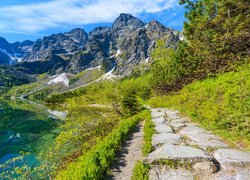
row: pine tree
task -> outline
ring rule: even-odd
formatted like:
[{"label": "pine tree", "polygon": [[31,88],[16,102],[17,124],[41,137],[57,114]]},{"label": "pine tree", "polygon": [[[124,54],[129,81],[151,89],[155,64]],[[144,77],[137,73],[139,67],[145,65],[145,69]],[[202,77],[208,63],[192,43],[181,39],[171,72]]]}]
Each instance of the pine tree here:
[{"label": "pine tree", "polygon": [[184,25],[184,34],[187,41],[187,46],[186,50],[189,58],[193,58],[192,64],[196,69],[195,73],[199,75],[210,74],[218,73],[221,69],[228,69],[233,62],[238,61],[242,61],[245,57],[249,56],[250,40],[250,35],[249,31],[250,27],[250,13],[249,9],[250,5],[250,1],[246,0],[205,0],[180,0],[180,4],[183,4],[188,10],[185,15],[188,21]]}]

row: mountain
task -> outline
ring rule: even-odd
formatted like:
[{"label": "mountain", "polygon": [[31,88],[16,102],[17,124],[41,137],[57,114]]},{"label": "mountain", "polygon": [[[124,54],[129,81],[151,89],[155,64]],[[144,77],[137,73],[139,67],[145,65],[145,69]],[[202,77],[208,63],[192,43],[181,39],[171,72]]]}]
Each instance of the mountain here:
[{"label": "mountain", "polygon": [[5,39],[1,37],[0,38],[0,65],[3,64],[13,64],[13,63],[21,61],[22,57],[31,52],[31,47],[33,44],[33,42],[28,40],[24,41],[25,42],[20,42],[10,43]]},{"label": "mountain", "polygon": [[50,74],[59,74],[64,72],[73,73],[77,73],[85,69],[98,66],[105,66],[107,71],[115,67],[114,73],[120,75],[126,75],[130,73],[134,67],[142,63],[147,63],[150,53],[155,46],[157,40],[164,38],[167,47],[176,47],[177,43],[180,39],[179,33],[171,29],[166,27],[154,20],[147,24],[139,19],[131,15],[122,13],[114,22],[112,27],[98,27],[87,34],[83,29],[77,28],[65,33],[53,34],[49,36],[46,36],[34,42],[28,41],[14,43],[12,44],[7,42],[4,38],[0,38],[0,64],[14,64],[13,66],[23,70],[25,73],[32,74],[40,74],[46,72]]}]

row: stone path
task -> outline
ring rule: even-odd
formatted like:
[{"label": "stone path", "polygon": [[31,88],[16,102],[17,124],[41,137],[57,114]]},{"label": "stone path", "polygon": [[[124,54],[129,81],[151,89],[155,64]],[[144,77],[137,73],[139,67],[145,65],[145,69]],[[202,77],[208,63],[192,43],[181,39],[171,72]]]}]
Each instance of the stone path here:
[{"label": "stone path", "polygon": [[136,162],[139,160],[141,160],[143,156],[141,151],[142,147],[143,139],[143,130],[144,122],[140,122],[137,126],[135,131],[130,136],[128,141],[124,144],[123,145],[121,151],[118,152],[116,158],[116,162],[112,165],[111,170],[111,175],[107,176],[105,179],[125,180],[127,180],[131,179],[133,170]]},{"label": "stone path", "polygon": [[195,179],[214,180],[250,180],[250,152],[245,152],[232,149],[217,136],[216,136],[195,124],[190,121],[190,119],[181,116],[181,114],[177,111],[161,108],[156,109],[151,109],[152,120],[155,126],[155,133],[152,138],[152,144],[156,149],[142,160],[146,163],[151,164],[151,169],[149,175],[149,179],[154,180],[191,180]]}]

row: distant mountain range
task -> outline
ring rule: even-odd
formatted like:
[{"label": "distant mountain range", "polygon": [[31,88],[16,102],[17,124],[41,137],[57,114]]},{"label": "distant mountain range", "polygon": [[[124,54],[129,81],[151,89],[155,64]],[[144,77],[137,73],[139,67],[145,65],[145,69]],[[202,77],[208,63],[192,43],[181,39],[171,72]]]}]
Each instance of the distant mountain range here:
[{"label": "distant mountain range", "polygon": [[113,68],[115,69],[113,73],[121,75],[129,74],[135,66],[143,62],[148,62],[149,60],[150,53],[155,46],[157,40],[164,38],[167,47],[176,47],[177,43],[181,38],[180,33],[164,26],[157,21],[154,20],[147,24],[139,19],[134,17],[131,15],[122,13],[114,22],[112,27],[98,27],[87,34],[83,29],[77,28],[65,33],[53,34],[49,36],[46,36],[34,42],[27,40],[23,42],[10,43],[0,36],[0,64],[10,65],[28,74],[39,74],[47,72],[52,75],[65,72],[70,73],[77,73],[85,69],[93,67],[102,66],[109,70]]}]

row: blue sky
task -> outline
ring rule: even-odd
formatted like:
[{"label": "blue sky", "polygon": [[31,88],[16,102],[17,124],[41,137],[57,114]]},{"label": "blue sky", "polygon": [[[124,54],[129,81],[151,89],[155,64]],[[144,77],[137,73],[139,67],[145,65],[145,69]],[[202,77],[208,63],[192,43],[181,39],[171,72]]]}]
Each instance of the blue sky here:
[{"label": "blue sky", "polygon": [[120,13],[129,13],[147,22],[151,21],[153,19],[157,20],[163,24],[174,29],[181,30],[185,19],[184,16],[184,8],[178,4],[178,0],[0,0],[0,36],[6,38],[9,42],[22,41],[27,39],[34,40],[50,34],[69,31],[74,28],[79,27],[83,28],[88,32],[98,26],[111,26],[111,24]]}]

